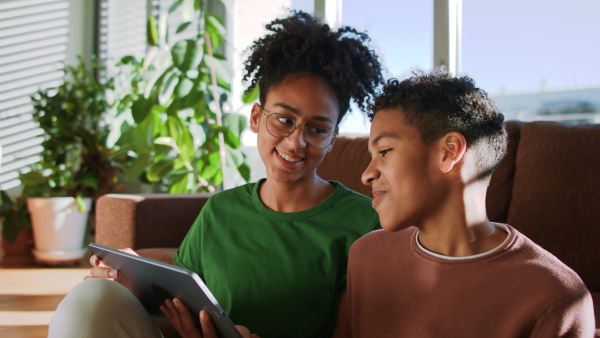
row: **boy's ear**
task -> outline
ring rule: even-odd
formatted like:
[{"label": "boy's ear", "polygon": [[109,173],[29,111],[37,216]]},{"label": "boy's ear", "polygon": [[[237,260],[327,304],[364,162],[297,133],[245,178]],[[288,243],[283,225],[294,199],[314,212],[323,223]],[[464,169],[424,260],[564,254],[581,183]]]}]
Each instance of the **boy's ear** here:
[{"label": "boy's ear", "polygon": [[467,149],[467,143],[465,137],[461,133],[455,132],[451,132],[442,137],[441,141],[442,156],[440,170],[444,173],[451,171],[455,166],[458,163],[464,158],[465,153]]},{"label": "boy's ear", "polygon": [[250,119],[250,129],[255,133],[257,133],[259,129],[259,126],[262,113],[261,112],[261,108],[259,104],[258,103],[254,103],[252,107]]}]

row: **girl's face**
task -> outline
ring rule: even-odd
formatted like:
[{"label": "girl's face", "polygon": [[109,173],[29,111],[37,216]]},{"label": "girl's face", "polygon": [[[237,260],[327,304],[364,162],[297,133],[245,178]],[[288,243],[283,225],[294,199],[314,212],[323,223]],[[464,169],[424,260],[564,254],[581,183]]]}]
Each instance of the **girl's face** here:
[{"label": "girl's face", "polygon": [[[258,133],[258,150],[266,169],[267,179],[283,183],[295,183],[316,177],[316,169],[327,153],[332,149],[333,143],[324,149],[315,149],[307,144],[304,125],[321,126],[335,130],[339,111],[337,98],[331,86],[321,77],[309,74],[289,75],[282,83],[270,89],[266,96],[265,102],[262,107],[257,104],[253,105],[250,121],[251,131]],[[290,136],[280,138],[273,136],[267,129],[267,117],[272,114],[280,114],[285,115],[284,121],[289,122],[293,119],[298,126]]]}]

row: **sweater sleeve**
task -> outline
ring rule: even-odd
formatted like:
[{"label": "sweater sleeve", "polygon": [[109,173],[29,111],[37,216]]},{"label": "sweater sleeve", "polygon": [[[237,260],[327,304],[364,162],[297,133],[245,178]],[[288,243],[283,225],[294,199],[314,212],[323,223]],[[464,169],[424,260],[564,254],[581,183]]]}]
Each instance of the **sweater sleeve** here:
[{"label": "sweater sleeve", "polygon": [[532,337],[594,337],[595,325],[594,313],[591,296],[588,290],[582,285],[580,292],[570,295],[562,300],[542,314],[535,327],[533,332]]}]

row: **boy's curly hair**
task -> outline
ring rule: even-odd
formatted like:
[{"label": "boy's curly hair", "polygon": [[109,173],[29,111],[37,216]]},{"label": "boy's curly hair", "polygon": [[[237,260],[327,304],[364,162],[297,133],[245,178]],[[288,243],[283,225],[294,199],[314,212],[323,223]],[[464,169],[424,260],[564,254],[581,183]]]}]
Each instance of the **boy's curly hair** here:
[{"label": "boy's curly hair", "polygon": [[291,11],[292,15],[283,19],[277,19],[266,25],[266,29],[271,32],[254,42],[248,49],[251,53],[245,62],[245,74],[242,81],[251,81],[245,93],[249,93],[257,84],[260,89],[259,101],[264,104],[269,89],[282,83],[286,77],[293,74],[308,73],[323,77],[332,87],[337,96],[339,107],[338,124],[350,107],[350,99],[354,99],[359,108],[363,110],[371,104],[376,88],[383,83],[380,61],[374,51],[366,45],[370,40],[367,34],[346,26],[334,31],[326,24],[319,23],[313,16],[301,11]]},{"label": "boy's curly hair", "polygon": [[478,178],[488,178],[497,167],[506,153],[507,141],[507,135],[504,126],[504,115],[499,112],[494,102],[490,99],[485,91],[477,87],[474,80],[468,76],[454,77],[443,67],[434,68],[429,74],[422,71],[415,71],[412,77],[402,81],[395,79],[390,79],[376,98],[369,114],[371,120],[380,110],[392,108],[401,108],[404,115],[404,122],[419,130],[423,143],[429,146],[435,141],[450,132],[459,132],[464,136],[469,147],[475,150],[477,164]]}]

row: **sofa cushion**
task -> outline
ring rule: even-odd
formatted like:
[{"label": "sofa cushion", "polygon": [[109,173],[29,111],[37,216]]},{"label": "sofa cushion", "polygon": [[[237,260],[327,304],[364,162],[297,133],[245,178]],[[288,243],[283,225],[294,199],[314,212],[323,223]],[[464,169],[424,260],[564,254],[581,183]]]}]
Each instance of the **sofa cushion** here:
[{"label": "sofa cushion", "polygon": [[584,125],[570,126],[553,122],[533,122],[524,124],[521,129],[521,137],[517,154],[513,193],[509,211],[508,222],[535,242],[552,253],[578,273],[590,291],[600,292],[600,274],[597,270],[600,266],[600,125]]},{"label": "sofa cushion", "polygon": [[348,188],[356,191],[367,196],[372,197],[371,192],[371,188],[362,184],[361,177],[371,160],[368,150],[368,136],[359,136],[355,137],[347,136],[342,136],[337,139],[331,151],[325,158],[317,170],[317,174],[322,178],[326,180],[333,180],[338,181]]},{"label": "sofa cushion", "polygon": [[520,121],[508,121],[504,124],[508,135],[508,143],[506,155],[498,167],[493,173],[487,193],[486,204],[487,215],[490,220],[496,222],[506,223],[507,221],[512,193],[515,170],[516,155],[520,139],[520,129],[523,123]]}]

